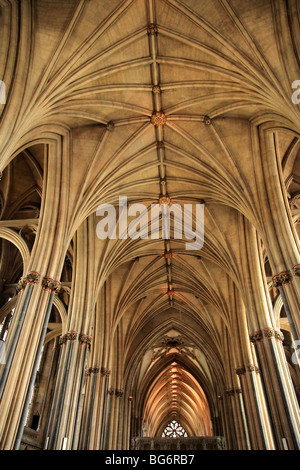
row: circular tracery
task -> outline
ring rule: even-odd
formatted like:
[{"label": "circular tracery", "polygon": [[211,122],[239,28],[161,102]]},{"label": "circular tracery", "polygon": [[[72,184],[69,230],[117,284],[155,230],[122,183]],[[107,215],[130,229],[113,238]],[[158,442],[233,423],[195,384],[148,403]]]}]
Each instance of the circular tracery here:
[{"label": "circular tracery", "polygon": [[184,429],[177,421],[174,420],[168,424],[162,434],[162,437],[173,438],[188,437],[187,433]]}]

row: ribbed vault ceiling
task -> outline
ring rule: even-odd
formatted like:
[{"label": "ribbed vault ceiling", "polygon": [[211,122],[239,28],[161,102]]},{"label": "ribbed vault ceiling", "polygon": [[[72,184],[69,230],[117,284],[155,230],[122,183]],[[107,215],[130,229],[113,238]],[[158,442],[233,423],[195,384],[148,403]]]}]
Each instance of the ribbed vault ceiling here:
[{"label": "ribbed vault ceiling", "polygon": [[[286,173],[293,195],[299,190],[297,154],[299,143],[294,134],[299,122],[299,110],[291,101],[290,84],[298,69],[296,61],[281,53],[284,48],[289,48],[299,55],[299,10],[296,1],[157,0],[65,1],[40,0],[31,4],[21,1],[21,19],[26,25],[20,38],[27,80],[17,114],[12,110],[13,133],[4,124],[2,150],[3,169],[15,153],[28,169],[10,165],[8,187],[15,181],[19,188],[9,196],[17,212],[21,195],[39,209],[43,170],[41,146],[32,147],[32,142],[46,142],[51,132],[72,129],[72,153],[64,165],[69,169],[68,226],[66,238],[71,240],[79,226],[88,218],[97,227],[96,209],[100,203],[118,204],[119,195],[127,196],[129,203],[156,204],[161,196],[169,196],[172,203],[205,203],[205,244],[201,251],[187,251],[183,240],[96,240],[94,265],[95,289],[99,294],[105,280],[110,279],[114,288],[111,319],[112,335],[122,330],[121,350],[124,361],[124,383],[136,390],[140,402],[138,411],[148,423],[152,433],[159,435],[174,415],[190,434],[209,433],[209,407],[213,408],[213,392],[217,386],[221,387],[225,360],[220,352],[234,321],[231,312],[244,288],[243,269],[238,264],[243,252],[243,243],[240,237],[245,219],[263,235],[264,225],[255,184],[256,170],[252,167],[250,121],[264,122],[267,116],[273,116],[293,130],[282,134],[278,141],[279,151],[283,159],[294,140],[293,150],[289,152],[286,162],[293,161]],[[157,357],[159,344],[169,335],[182,336],[184,347]],[[3,14],[4,26],[17,34],[17,26],[7,7]],[[11,101],[19,100],[18,83],[7,92],[12,94]],[[13,56],[15,43],[2,44]],[[5,207],[3,218],[13,218]]]}]

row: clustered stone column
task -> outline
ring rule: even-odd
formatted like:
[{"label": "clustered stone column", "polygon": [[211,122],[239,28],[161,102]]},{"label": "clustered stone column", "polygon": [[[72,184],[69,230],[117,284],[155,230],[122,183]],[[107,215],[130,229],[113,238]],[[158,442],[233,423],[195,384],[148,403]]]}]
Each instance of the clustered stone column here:
[{"label": "clustered stone column", "polygon": [[277,274],[272,277],[273,287],[278,289],[282,298],[283,303],[284,307],[289,323],[294,340],[300,339],[300,322],[298,313],[295,316],[295,312],[299,312],[299,306],[296,299],[294,298],[293,293],[290,288],[294,278],[296,278],[295,280],[300,277],[300,265],[298,264],[292,268],[292,272],[288,270],[281,272]]},{"label": "clustered stone column", "polygon": [[258,362],[269,411],[269,418],[271,421],[274,442],[277,449],[284,449],[286,448],[300,450],[300,445],[299,434],[300,430],[299,413],[299,408],[284,353],[282,343],[284,338],[282,333],[271,327],[267,327],[250,334],[250,339],[254,346]]},{"label": "clustered stone column", "polygon": [[239,378],[242,394],[243,392],[244,402],[243,415],[246,421],[245,435],[247,435],[247,443],[250,449],[257,448],[268,450],[273,449],[273,441],[271,437],[271,431],[269,423],[269,418],[266,414],[267,408],[261,380],[260,371],[257,365],[250,363],[236,368],[236,373]]},{"label": "clustered stone column", "polygon": [[[46,277],[42,278],[38,271],[31,271],[19,281],[17,288],[18,297],[11,327],[9,332],[7,344],[7,360],[2,370],[0,387],[2,415],[1,428],[1,437],[3,448],[19,450],[32,395],[38,367],[40,361],[54,296],[59,292],[60,282]],[[32,332],[36,335],[36,349],[34,353],[27,348],[27,339]],[[35,305],[39,306],[38,326],[37,331],[32,328],[35,317],[30,315]],[[22,396],[23,400],[17,400],[15,407],[8,398],[14,388],[16,396]]]},{"label": "clustered stone column", "polygon": [[[87,359],[88,352],[91,346],[92,337],[84,333],[79,334],[74,330],[69,330],[59,338],[60,352],[60,357],[58,365],[58,373],[55,385],[55,392],[51,408],[49,425],[47,430],[46,445],[47,449],[77,448],[80,436],[80,429],[82,410],[82,391],[85,373],[85,366]],[[75,371],[71,366],[71,361],[76,363]],[[65,401],[69,403],[70,407],[64,408]]]}]

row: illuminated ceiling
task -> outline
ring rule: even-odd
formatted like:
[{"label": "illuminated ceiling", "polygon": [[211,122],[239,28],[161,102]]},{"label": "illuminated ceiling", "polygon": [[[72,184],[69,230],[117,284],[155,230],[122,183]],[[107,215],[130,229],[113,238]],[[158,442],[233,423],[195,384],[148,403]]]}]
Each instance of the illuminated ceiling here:
[{"label": "illuminated ceiling", "polygon": [[[95,292],[100,293],[106,279],[110,280],[114,291],[106,327],[122,352],[124,384],[134,393],[137,417],[146,420],[149,434],[159,435],[172,417],[180,421],[190,435],[210,433],[209,416],[218,414],[217,393],[228,385],[223,381],[227,360],[223,353],[234,332],[235,317],[233,313],[243,305],[244,267],[239,263],[244,249],[240,239],[244,217],[259,233],[264,234],[264,220],[255,183],[257,171],[251,159],[252,138],[248,122],[263,122],[267,115],[279,116],[295,130],[299,124],[299,112],[292,103],[290,85],[296,67],[287,55],[279,53],[282,48],[293,48],[300,56],[299,35],[293,21],[288,25],[288,16],[299,15],[297,2],[200,0],[52,1],[33,2],[35,24],[28,24],[22,38],[24,61],[8,112],[12,117],[4,122],[1,152],[4,167],[18,153],[4,174],[3,183],[9,199],[2,211],[2,218],[27,218],[31,220],[28,238],[36,229],[35,218],[40,209],[44,175],[43,142],[53,133],[72,129],[71,153],[63,162],[66,173],[62,193],[69,209],[65,239],[70,240],[86,219],[96,228],[96,209],[100,203],[117,204],[120,195],[127,195],[129,203],[156,204],[161,196],[170,197],[171,202],[196,204],[205,201],[205,245],[201,251],[187,251],[182,240],[95,240],[94,264]],[[299,191],[299,141],[289,150],[294,138],[289,132],[278,134],[278,150],[283,161],[286,154],[286,173],[292,196]],[[163,346],[166,337],[183,339],[182,348],[172,347],[167,352]],[[22,101],[18,90],[25,69],[27,78]],[[279,35],[283,23],[285,29],[292,28],[290,38]],[[12,273],[7,269],[7,280],[13,284],[18,268]],[[11,54],[15,53],[15,44],[2,44]],[[74,246],[69,246],[68,259],[73,263]],[[11,19],[8,27],[17,31],[16,23]],[[39,138],[39,146],[29,144]]]}]

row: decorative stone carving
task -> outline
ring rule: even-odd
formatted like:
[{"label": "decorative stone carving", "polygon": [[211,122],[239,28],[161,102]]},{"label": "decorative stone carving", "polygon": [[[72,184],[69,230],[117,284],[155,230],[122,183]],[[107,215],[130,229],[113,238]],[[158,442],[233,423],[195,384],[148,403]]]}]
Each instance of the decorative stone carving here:
[{"label": "decorative stone carving", "polygon": [[90,347],[91,343],[92,337],[86,334],[81,333],[78,338],[82,345],[88,347]]},{"label": "decorative stone carving", "polygon": [[16,287],[16,291],[18,295],[22,290],[24,290],[27,284],[26,278],[21,278],[18,283]]},{"label": "decorative stone carving", "polygon": [[147,31],[148,35],[153,35],[158,34],[158,30],[157,25],[153,24],[155,23],[150,23],[147,28]]},{"label": "decorative stone carving", "polygon": [[113,396],[115,391],[114,388],[111,388],[109,389],[108,390],[108,394],[112,396],[112,394]]},{"label": "decorative stone carving", "polygon": [[64,344],[68,341],[75,341],[77,337],[77,332],[73,330],[71,330],[69,331],[60,337],[59,342],[60,345]]},{"label": "decorative stone carving", "polygon": [[218,436],[207,436],[203,437],[194,437],[170,438],[163,437],[161,438],[157,437],[153,438],[143,437],[136,437],[131,440],[131,449],[134,450],[144,451],[155,450],[165,453],[169,450],[173,450],[180,451],[184,453],[188,450],[190,451],[207,450],[215,451],[220,450],[226,450],[225,438]]},{"label": "decorative stone carving", "polygon": [[28,273],[26,277],[26,280],[28,284],[34,285],[38,283],[40,278],[40,274],[38,272],[32,271]]},{"label": "decorative stone carving", "polygon": [[275,339],[280,342],[283,342],[284,340],[284,336],[282,332],[280,331],[273,330],[275,331]]},{"label": "decorative stone carving", "polygon": [[87,376],[91,376],[92,374],[95,375],[99,373],[100,369],[101,368],[97,366],[93,366],[88,368],[85,370],[85,375]]},{"label": "decorative stone carving", "polygon": [[300,264],[298,264],[293,267],[293,272],[295,276],[300,277]]},{"label": "decorative stone carving", "polygon": [[106,377],[110,377],[108,376],[112,373],[111,372],[108,368],[102,367],[101,370],[101,375]]},{"label": "decorative stone carving", "polygon": [[263,330],[263,332],[265,337],[271,339],[271,338],[275,338],[277,340],[281,342],[283,342],[284,338],[284,336],[281,331],[274,330],[273,328],[269,327],[268,327]]},{"label": "decorative stone carving", "polygon": [[204,118],[204,123],[209,126],[210,125],[212,124],[212,120],[209,116],[205,115]]},{"label": "decorative stone carving", "polygon": [[26,276],[21,278],[18,283],[16,287],[16,292],[18,293],[22,291],[26,286],[27,284],[31,285],[35,285],[39,282],[40,276],[40,275],[38,272],[34,271],[30,271]]},{"label": "decorative stone carving", "polygon": [[169,251],[165,251],[164,256],[166,259],[171,259],[173,255],[171,250]]},{"label": "decorative stone carving", "polygon": [[292,278],[290,271],[284,271],[272,277],[273,287],[278,288],[283,287],[281,286],[291,282]]},{"label": "decorative stone carving", "polygon": [[111,121],[107,123],[106,128],[109,132],[112,132],[114,129],[114,125],[112,121]]},{"label": "decorative stone carving", "polygon": [[283,342],[284,338],[283,332],[279,331],[273,329],[275,328],[269,327],[264,328],[264,329],[251,334],[250,336],[250,340],[253,344],[260,341],[264,338],[274,338],[278,341]]},{"label": "decorative stone carving", "polygon": [[235,369],[237,375],[242,375],[246,373],[246,369],[245,366],[239,366],[239,367]]},{"label": "decorative stone carving", "polygon": [[160,94],[161,90],[160,86],[158,85],[152,87],[152,92],[155,94]]},{"label": "decorative stone carving", "polygon": [[59,281],[54,280],[50,278],[46,278],[45,276],[42,281],[42,285],[45,290],[48,291],[53,294],[58,294],[61,288],[61,285]]},{"label": "decorative stone carving", "polygon": [[264,328],[263,333],[265,337],[270,338],[275,337],[275,332],[273,328],[267,327],[268,328]]},{"label": "decorative stone carving", "polygon": [[170,205],[171,201],[171,198],[167,195],[165,195],[161,194],[159,198],[159,205],[161,205],[165,204]]},{"label": "decorative stone carving", "polygon": [[247,371],[251,373],[254,372],[259,372],[259,371],[258,367],[252,364],[248,364],[246,367]]},{"label": "decorative stone carving", "polygon": [[262,332],[263,331],[257,331],[251,334],[250,335],[250,340],[253,344],[254,343],[261,341],[263,337]]},{"label": "decorative stone carving", "polygon": [[150,119],[152,124],[156,126],[162,126],[166,124],[167,119],[165,115],[162,111],[160,111],[152,114],[151,119]]},{"label": "decorative stone carving", "polygon": [[154,346],[153,350],[152,361],[156,360],[156,359],[165,357],[168,353],[175,357],[175,353],[180,354],[191,357],[194,359],[196,358],[195,354],[195,345],[191,343],[185,341],[181,335],[172,337],[168,336],[164,336],[158,344]]},{"label": "decorative stone carving", "polygon": [[118,389],[115,390],[115,395],[120,398],[122,397],[124,392],[122,391],[124,390]]}]

